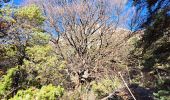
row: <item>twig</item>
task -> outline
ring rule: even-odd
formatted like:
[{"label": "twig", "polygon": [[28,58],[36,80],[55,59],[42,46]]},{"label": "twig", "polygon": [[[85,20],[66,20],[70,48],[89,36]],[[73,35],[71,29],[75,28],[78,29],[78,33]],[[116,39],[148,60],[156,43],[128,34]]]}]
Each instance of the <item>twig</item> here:
[{"label": "twig", "polygon": [[20,86],[16,88],[11,91],[4,96],[6,98],[10,95],[16,91],[20,88],[22,87]]}]

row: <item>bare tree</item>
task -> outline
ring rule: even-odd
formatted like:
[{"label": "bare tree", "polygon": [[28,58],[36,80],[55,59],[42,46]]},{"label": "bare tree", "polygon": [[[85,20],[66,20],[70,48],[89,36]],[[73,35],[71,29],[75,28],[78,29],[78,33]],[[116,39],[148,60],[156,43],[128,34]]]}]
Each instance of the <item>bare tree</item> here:
[{"label": "bare tree", "polygon": [[88,69],[89,73],[94,72],[98,72],[100,68],[112,67],[114,62],[113,59],[115,53],[120,50],[123,45],[125,38],[129,35],[129,31],[125,30],[121,32],[119,27],[122,22],[122,18],[126,17],[122,16],[126,2],[126,0],[40,0],[28,0],[28,4],[36,3],[41,7],[47,19],[46,24],[50,27],[51,31],[53,28],[53,34],[57,32],[57,38],[53,38],[51,41],[56,48],[57,53],[60,53],[63,58],[68,62],[68,70],[79,72],[80,70],[84,70]]}]

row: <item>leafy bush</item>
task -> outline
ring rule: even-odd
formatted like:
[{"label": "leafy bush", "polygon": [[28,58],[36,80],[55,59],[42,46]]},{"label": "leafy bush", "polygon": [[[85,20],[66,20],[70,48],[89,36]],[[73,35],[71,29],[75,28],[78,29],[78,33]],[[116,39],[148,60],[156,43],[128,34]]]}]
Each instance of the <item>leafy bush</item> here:
[{"label": "leafy bush", "polygon": [[6,95],[8,96],[7,94],[11,92],[12,95],[12,92],[10,91],[14,90],[16,89],[16,92],[17,90],[16,87],[17,88],[21,86],[22,86],[23,83],[27,81],[25,81],[26,76],[26,72],[25,74],[24,70],[19,70],[19,68],[17,67],[13,68],[12,68],[8,70],[7,74],[3,76],[1,81],[0,82],[1,86],[0,84],[0,94],[1,98]]},{"label": "leafy bush", "polygon": [[35,88],[33,87],[26,90],[22,90],[18,91],[16,95],[12,98],[9,100],[35,100],[33,99],[40,100],[56,100],[56,99],[61,97],[62,96],[64,92],[64,88],[60,87],[62,86],[57,86],[57,87],[50,84],[51,85],[45,86],[44,86],[40,89]]},{"label": "leafy bush", "polygon": [[35,31],[34,33],[30,34],[31,37],[28,43],[30,45],[41,45],[48,44],[50,40],[50,36],[46,33],[40,32],[42,31],[38,32],[40,31]]},{"label": "leafy bush", "polygon": [[0,56],[1,56],[0,60],[3,59],[12,57],[16,56],[17,51],[16,53],[17,48],[13,45],[0,45],[0,50],[1,52]]},{"label": "leafy bush", "polygon": [[103,79],[99,82],[97,82],[93,83],[92,88],[92,89],[97,96],[98,98],[99,96],[99,98],[107,95],[113,91],[121,86],[121,83],[119,79],[117,78],[113,79],[115,80],[105,79]]},{"label": "leafy bush", "polygon": [[21,8],[17,10],[15,16],[22,18],[25,18],[31,21],[35,20],[37,22],[40,24],[42,24],[45,19],[42,15],[41,11],[39,7],[35,5],[29,5],[31,6],[26,6]]},{"label": "leafy bush", "polygon": [[32,78],[33,79],[39,80],[40,84],[45,85],[49,84],[49,83],[57,85],[62,81],[63,81],[63,75],[62,73],[65,66],[65,62],[61,60],[59,56],[57,56],[53,50],[52,46],[48,45],[40,46],[42,45],[36,45],[32,47],[27,47],[26,49],[26,53],[28,56],[30,60],[26,60],[25,58],[22,68],[26,69],[26,70]]},{"label": "leafy bush", "polygon": [[154,93],[155,99],[156,100],[169,100],[170,96],[170,91],[165,90],[161,90],[156,93]]},{"label": "leafy bush", "polygon": [[3,78],[0,83],[1,84],[0,87],[0,93],[1,95],[5,93],[5,91],[9,90],[10,88],[11,90],[12,82],[13,78],[18,70],[18,68],[12,68],[8,70],[7,75],[4,75]]}]

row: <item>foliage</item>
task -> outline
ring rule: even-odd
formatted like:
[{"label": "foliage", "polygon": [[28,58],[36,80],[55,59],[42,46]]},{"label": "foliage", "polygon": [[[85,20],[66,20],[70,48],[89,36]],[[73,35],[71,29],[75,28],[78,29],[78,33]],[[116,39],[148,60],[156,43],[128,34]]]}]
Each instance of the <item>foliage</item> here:
[{"label": "foliage", "polygon": [[[43,84],[45,84],[49,82],[55,84],[59,84],[63,79],[64,81],[63,76],[60,71],[64,70],[65,62],[59,59],[55,53],[50,45],[41,46],[37,45],[34,45],[36,46],[26,48],[26,54],[28,55],[29,59],[29,60],[24,59],[24,63],[22,67],[28,71],[32,77],[38,80]],[[33,74],[36,72],[38,74]],[[36,77],[33,77],[34,76]]]},{"label": "foliage", "polygon": [[70,90],[64,92],[64,94],[61,99],[62,100],[96,100],[97,99],[95,94],[94,93],[91,89],[91,86],[87,85],[81,85],[80,87],[70,91]]},{"label": "foliage", "polygon": [[[138,52],[142,52],[142,54],[138,54],[139,57],[137,58],[141,57],[143,61],[141,62],[145,69],[153,70],[153,66],[154,66],[157,64],[155,63],[164,64],[170,59],[168,58],[170,55],[169,56],[170,45],[168,31],[170,26],[166,23],[169,23],[170,21],[169,19],[170,17],[168,13],[168,7],[170,4],[168,1],[168,0],[161,1],[157,0],[153,1],[143,1],[148,5],[142,5],[142,1],[140,0],[136,0],[138,1],[133,1],[136,3],[136,7],[139,9],[141,9],[144,7],[140,8],[140,6],[146,6],[147,9],[146,9],[149,13],[146,18],[146,22],[141,23],[141,26],[142,28],[146,28],[143,35],[141,40],[139,41],[138,42],[137,48],[142,48],[142,50]],[[154,4],[158,3],[157,4],[157,5]],[[165,4],[167,5],[164,5]]]},{"label": "foliage", "polygon": [[5,93],[5,91],[9,90],[10,88],[11,90],[12,82],[12,81],[14,77],[15,76],[17,71],[18,71],[18,68],[13,68],[9,70],[8,69],[7,75],[4,75],[3,77],[3,81],[2,79],[0,83],[1,83],[0,89],[0,93],[1,95]]},{"label": "foliage", "polygon": [[[164,99],[168,98],[168,96],[165,91],[169,91],[168,89],[170,88],[168,84],[169,84],[170,79],[169,74],[170,65],[169,64],[170,58],[169,60],[170,54],[170,38],[169,31],[170,25],[168,24],[170,21],[170,15],[168,14],[169,10],[170,3],[169,0],[143,0],[145,1],[139,0],[134,0],[134,4],[136,7],[136,12],[141,11],[139,10],[145,9],[146,15],[147,16],[143,16],[145,20],[141,21],[140,26],[140,28],[145,28],[144,33],[141,38],[137,43],[136,48],[132,54],[133,55],[131,60],[135,58],[133,65],[131,66],[135,65],[133,68],[137,69],[139,71],[136,71],[141,73],[139,74],[132,75],[139,84],[149,88],[154,88],[155,90],[155,98],[164,100]],[[139,76],[144,75],[141,77]],[[152,80],[152,81],[149,80],[153,79]]]},{"label": "foliage", "polygon": [[12,98],[9,100],[34,100],[32,99],[41,100],[55,100],[63,95],[64,91],[64,88],[60,87],[62,86],[57,86],[57,87],[50,84],[51,85],[44,86],[40,89],[39,89],[32,87],[25,90],[22,90],[18,91],[16,95]]},{"label": "foliage", "polygon": [[16,11],[15,16],[18,16],[16,17],[23,19],[21,18],[27,19],[31,21],[34,21],[40,23],[38,24],[42,24],[45,19],[42,15],[40,8],[35,5],[29,5],[31,6],[26,6],[21,8]]},{"label": "foliage", "polygon": [[[124,79],[128,84],[129,88],[131,86],[138,91],[140,96],[150,96],[145,94],[149,93],[144,91],[136,85],[130,85],[131,83],[135,83],[146,88],[153,89],[155,99],[159,99],[166,100],[169,96],[169,91],[170,77],[169,73],[170,47],[169,32],[170,24],[169,7],[170,3],[166,0],[132,0],[134,3],[135,14],[134,21],[139,23],[134,24],[135,28],[142,28],[142,31],[133,32],[124,29],[118,28],[122,23],[127,22],[121,20],[126,18],[127,13],[123,11],[126,7],[126,0],[73,0],[69,1],[55,0],[42,0],[44,1],[31,0],[27,3],[36,1],[37,5],[33,4],[27,4],[18,8],[11,6],[4,6],[0,0],[0,74],[6,74],[0,77],[0,99],[23,100],[21,99],[28,100],[32,99],[41,100],[51,100],[62,99],[63,93],[66,91],[63,99],[101,99],[119,88],[126,89],[121,87],[122,83],[117,75],[120,71]],[[141,20],[136,18],[141,17],[136,14],[143,15],[142,8],[145,8],[146,16]],[[103,74],[112,76],[116,76],[113,78],[107,78],[103,77]],[[131,58],[128,65],[127,64],[129,53]],[[3,2],[7,3],[11,0],[3,0]],[[134,93],[135,97],[137,98],[138,93]],[[136,25],[140,23],[140,27]],[[57,34],[57,37],[52,35]],[[127,17],[127,19],[132,19]]]},{"label": "foliage", "polygon": [[24,83],[25,85],[26,79],[26,74],[24,70],[19,70],[19,68],[17,67],[13,68],[12,68],[8,70],[7,75],[4,75],[1,80],[0,83],[1,84],[0,89],[0,97],[2,98],[3,96],[7,97],[12,94],[14,94],[17,90],[17,88],[21,88]]},{"label": "foliage", "polygon": [[169,100],[170,96],[170,91],[164,90],[160,90],[156,93],[154,93],[155,99],[156,100]]},{"label": "foliage", "polygon": [[92,85],[92,89],[97,96],[99,98],[103,97],[114,91],[116,89],[120,87],[121,85],[121,83],[119,79],[118,78],[114,78],[114,80],[108,79],[102,79],[102,80],[98,82],[94,82]]},{"label": "foliage", "polygon": [[[0,89],[2,98],[8,98],[13,96],[18,90],[22,89],[26,89],[30,87],[31,86],[38,87],[38,89],[42,85],[54,84],[55,85],[62,84],[60,83],[64,80],[63,78],[64,72],[63,70],[65,67],[66,62],[60,59],[60,57],[56,54],[54,48],[49,44],[50,38],[51,40],[50,36],[45,33],[41,27],[40,27],[45,19],[42,15],[42,14],[39,8],[35,5],[31,5],[25,7],[17,8],[13,10],[11,10],[10,6],[9,8],[5,8],[2,10],[4,15],[11,18],[16,21],[14,22],[16,23],[11,23],[6,31],[2,31],[6,34],[1,37],[4,41],[1,46],[0,50],[3,51],[1,55],[3,59],[0,61],[2,68],[7,67],[5,64],[1,64],[1,63],[6,62],[9,58],[9,60],[12,58],[16,60],[15,65],[19,65],[19,69],[8,72],[6,76],[2,80],[2,84],[3,84]],[[44,91],[54,88],[49,86],[47,89],[45,87],[40,91]],[[59,95],[61,94],[57,92],[62,92],[63,90],[58,87],[59,90],[57,90],[56,95],[61,96]],[[11,66],[8,67],[13,67],[12,60],[11,62]],[[5,93],[7,93],[7,97],[5,97]]]},{"label": "foliage", "polygon": [[[32,40],[30,38],[36,37],[36,36],[31,35],[34,33],[37,34],[37,35],[37,39],[39,37],[39,43],[41,38],[43,37],[38,36],[39,33],[43,31],[42,30],[40,27],[45,19],[44,18],[40,10],[37,6],[33,5],[28,6],[19,8],[5,7],[1,9],[2,13],[2,21],[3,25],[0,24],[2,28],[0,30],[1,30],[0,34],[2,34],[1,39],[1,41],[0,42],[4,45],[0,45],[3,47],[1,48],[6,48],[2,46],[4,46],[9,47],[7,46],[15,48],[15,59],[19,60],[18,61],[18,64],[22,65],[24,59],[26,55],[25,54],[25,47],[29,45],[30,45],[31,42],[28,40]],[[3,50],[5,55],[7,52],[4,50]],[[47,36],[46,40],[48,38]],[[7,57],[10,58],[10,57],[11,56]],[[31,13],[32,12],[34,13]]]},{"label": "foliage", "polygon": [[0,45],[0,51],[2,51],[0,55],[1,55],[1,56],[0,60],[4,58],[9,58],[15,56],[16,56],[17,51],[17,47],[16,49],[15,45]]},{"label": "foliage", "polygon": [[30,33],[31,37],[28,41],[28,45],[32,45],[30,46],[35,45],[41,45],[48,44],[51,38],[48,34],[40,31],[41,32],[35,31],[35,32],[31,34]]},{"label": "foliage", "polygon": [[[31,80],[32,79],[36,78],[35,79],[40,81],[41,85],[42,84],[52,83],[56,85],[60,83],[60,82],[64,80],[62,74],[60,73],[64,70],[66,62],[62,60],[61,60],[60,56],[59,56],[56,54],[54,49],[49,43],[50,38],[49,35],[46,34],[41,32],[36,32],[32,34],[32,38],[31,38],[28,43],[30,45],[26,47],[25,50],[25,54],[26,54],[28,59],[24,59],[24,62],[22,68],[26,69],[28,73],[30,73]],[[34,73],[36,72],[37,74]]]}]

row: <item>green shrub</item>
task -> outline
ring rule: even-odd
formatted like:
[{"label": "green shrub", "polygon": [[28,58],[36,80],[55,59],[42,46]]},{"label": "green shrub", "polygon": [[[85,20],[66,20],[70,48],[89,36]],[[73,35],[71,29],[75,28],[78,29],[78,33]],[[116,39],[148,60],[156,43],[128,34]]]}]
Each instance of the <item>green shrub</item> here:
[{"label": "green shrub", "polygon": [[35,5],[29,5],[31,6],[26,6],[21,8],[16,11],[15,16],[17,16],[17,17],[22,19],[23,18],[27,19],[31,21],[35,21],[39,23],[40,24],[42,24],[44,22],[45,18],[46,17],[42,16],[42,13],[39,7]]},{"label": "green shrub", "polygon": [[0,94],[3,95],[7,90],[11,89],[12,83],[12,81],[14,77],[15,76],[17,71],[18,71],[18,70],[17,66],[16,68],[12,68],[8,70],[7,75],[4,75],[1,81],[0,82],[1,86],[0,84]]},{"label": "green shrub", "polygon": [[24,69],[28,72],[31,79],[34,79],[40,82],[41,85],[46,85],[50,83],[54,85],[58,85],[62,82],[63,82],[64,77],[62,71],[64,71],[65,65],[66,65],[64,61],[60,59],[61,58],[57,55],[55,53],[52,47],[53,46],[47,45],[43,45],[45,46],[39,45],[34,45],[36,46],[28,47],[26,49],[26,53],[28,56],[30,60],[31,61],[24,59],[24,63],[22,67]]},{"label": "green shrub", "polygon": [[169,100],[170,98],[170,91],[165,90],[161,90],[156,93],[154,93],[155,99],[156,100]]},{"label": "green shrub", "polygon": [[113,79],[115,80],[106,79],[102,79],[101,81],[93,83],[92,88],[92,89],[97,96],[97,97],[101,98],[99,97],[103,97],[114,91],[116,89],[121,86],[121,83],[119,79],[117,78]]},{"label": "green shrub", "polygon": [[56,99],[61,97],[62,96],[64,92],[64,88],[60,87],[62,86],[57,86],[57,87],[50,84],[51,85],[45,86],[44,86],[40,89],[38,89],[33,87],[26,90],[22,90],[18,91],[16,95],[12,98],[9,100],[56,100]]},{"label": "green shrub", "polygon": [[20,69],[17,67],[13,68],[12,68],[8,70],[6,75],[4,75],[0,81],[0,96],[1,100],[3,98],[8,98],[17,92],[18,89],[21,88],[27,84],[27,83],[26,79],[27,75],[25,71],[26,70]]},{"label": "green shrub", "polygon": [[0,60],[7,59],[5,58],[10,58],[16,56],[17,50],[16,46],[14,45],[10,45],[4,44],[6,45],[1,44],[3,45],[0,45],[0,52],[1,52],[0,56],[1,56]]}]

